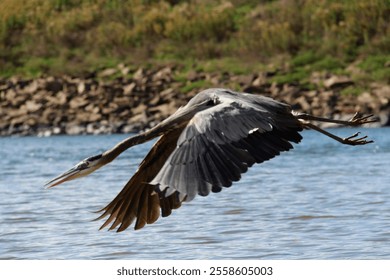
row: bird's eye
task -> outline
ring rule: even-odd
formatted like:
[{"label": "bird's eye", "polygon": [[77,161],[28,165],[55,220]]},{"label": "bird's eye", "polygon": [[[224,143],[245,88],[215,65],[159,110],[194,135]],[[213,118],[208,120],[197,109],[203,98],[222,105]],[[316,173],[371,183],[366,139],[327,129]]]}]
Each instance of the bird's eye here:
[{"label": "bird's eye", "polygon": [[84,161],[80,163],[77,165],[78,170],[79,169],[84,169],[88,167],[89,166],[89,162],[88,161]]}]

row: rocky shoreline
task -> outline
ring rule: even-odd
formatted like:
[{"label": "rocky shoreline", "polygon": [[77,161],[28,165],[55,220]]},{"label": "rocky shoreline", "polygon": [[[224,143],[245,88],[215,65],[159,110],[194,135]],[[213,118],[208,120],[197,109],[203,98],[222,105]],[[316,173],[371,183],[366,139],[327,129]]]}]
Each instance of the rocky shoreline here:
[{"label": "rocky shoreline", "polygon": [[151,127],[173,113],[178,107],[183,105],[200,90],[211,87],[223,87],[270,96],[275,99],[291,104],[294,110],[338,119],[348,119],[357,111],[366,114],[375,114],[380,121],[373,125],[382,126],[390,125],[390,85],[371,84],[368,90],[358,95],[346,95],[341,93],[341,89],[353,86],[353,81],[347,77],[321,74],[313,75],[313,79],[318,85],[318,89],[305,89],[302,85],[292,84],[279,85],[269,81],[270,73],[258,73],[247,75],[236,75],[229,73],[206,73],[189,71],[184,74],[176,66],[166,66],[155,69],[132,69],[122,64],[117,67],[103,70],[84,78],[66,76],[58,77],[48,76],[35,79],[24,79],[20,78],[0,79],[0,136],[19,135],[31,135],[46,136],[64,134],[74,135],[85,134],[133,133]]}]

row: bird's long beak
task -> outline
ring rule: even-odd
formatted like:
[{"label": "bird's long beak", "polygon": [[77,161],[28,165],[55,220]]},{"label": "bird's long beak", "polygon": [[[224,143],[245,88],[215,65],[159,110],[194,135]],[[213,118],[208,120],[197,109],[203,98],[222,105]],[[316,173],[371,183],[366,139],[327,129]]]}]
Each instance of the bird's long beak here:
[{"label": "bird's long beak", "polygon": [[90,173],[85,171],[89,168],[88,167],[81,165],[77,165],[72,168],[64,173],[56,177],[50,181],[45,184],[46,189],[47,188],[51,188],[64,182],[72,180],[77,178],[82,177]]}]

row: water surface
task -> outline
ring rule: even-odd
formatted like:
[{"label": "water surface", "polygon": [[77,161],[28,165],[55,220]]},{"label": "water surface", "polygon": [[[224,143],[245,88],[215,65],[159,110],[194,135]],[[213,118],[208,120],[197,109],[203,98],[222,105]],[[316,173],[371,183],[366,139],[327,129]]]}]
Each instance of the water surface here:
[{"label": "water surface", "polygon": [[[70,182],[49,190],[43,188],[44,183],[53,177],[66,170],[85,157],[100,153],[125,137],[121,135],[99,136],[62,136],[46,138],[29,137],[19,138],[0,138],[0,259],[390,259],[390,128],[375,129],[358,129],[375,140],[374,144],[357,147],[344,146],[316,132],[305,131],[303,141],[293,150],[262,164],[255,166],[230,188],[206,197],[197,197],[191,202],[184,205],[167,218],[163,218],[139,231],[128,230],[120,233],[105,230],[97,231],[103,221],[91,221],[98,216],[93,212],[106,205],[117,194],[134,172],[153,142],[129,149],[111,164],[84,179]],[[356,131],[349,129],[332,129],[338,135],[347,136]]]}]

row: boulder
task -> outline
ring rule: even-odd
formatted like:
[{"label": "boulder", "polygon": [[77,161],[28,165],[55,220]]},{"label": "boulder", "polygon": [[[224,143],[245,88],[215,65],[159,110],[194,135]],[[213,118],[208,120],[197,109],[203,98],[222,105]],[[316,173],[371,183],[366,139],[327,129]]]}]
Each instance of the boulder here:
[{"label": "boulder", "polygon": [[353,85],[354,83],[351,78],[344,76],[332,76],[324,81],[323,83],[326,88],[333,89],[340,89]]}]

